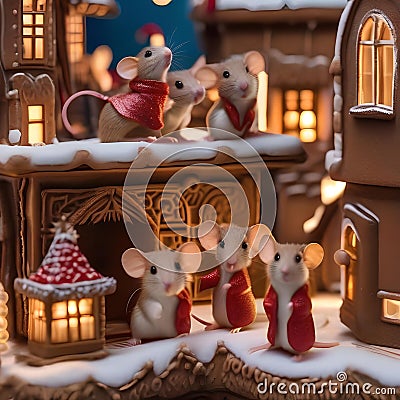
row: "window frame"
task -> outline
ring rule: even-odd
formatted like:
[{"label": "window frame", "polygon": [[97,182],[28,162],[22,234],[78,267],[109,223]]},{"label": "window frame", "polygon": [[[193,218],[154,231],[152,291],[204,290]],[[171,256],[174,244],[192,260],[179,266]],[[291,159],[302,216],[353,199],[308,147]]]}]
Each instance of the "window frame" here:
[{"label": "window frame", "polygon": [[[395,32],[392,22],[381,11],[374,10],[365,15],[361,24],[357,37],[357,58],[357,105],[350,108],[350,114],[356,117],[389,120],[394,118],[395,91],[396,65],[397,53]],[[393,53],[392,89],[392,105],[390,106],[378,103],[377,100],[378,96],[377,91],[378,83],[377,70],[377,66],[382,64],[379,60],[376,49],[383,45],[391,45]],[[360,96],[360,71],[361,67],[360,52],[360,46],[365,46],[370,45],[373,49],[374,62],[373,63],[374,68],[373,73],[373,102],[367,103],[361,103],[359,98]],[[373,29],[376,31],[377,20],[382,20],[386,24],[390,31],[393,41],[374,41],[371,44],[361,40],[361,34],[367,22],[370,18],[373,18]]]}]

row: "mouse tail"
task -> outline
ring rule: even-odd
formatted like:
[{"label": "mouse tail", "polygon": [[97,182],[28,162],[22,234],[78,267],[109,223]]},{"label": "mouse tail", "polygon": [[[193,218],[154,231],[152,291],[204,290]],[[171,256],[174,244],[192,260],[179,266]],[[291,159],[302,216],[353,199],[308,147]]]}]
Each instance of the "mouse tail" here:
[{"label": "mouse tail", "polygon": [[191,317],[203,325],[207,326],[211,326],[212,324],[209,322],[208,322],[193,314],[191,314]]},{"label": "mouse tail", "polygon": [[315,341],[313,345],[314,348],[328,348],[335,347],[339,345],[339,342],[319,342]]},{"label": "mouse tail", "polygon": [[66,101],[63,106],[61,115],[63,123],[68,132],[72,134],[72,135],[76,134],[75,130],[74,129],[71,125],[68,119],[68,109],[71,103],[77,98],[84,95],[88,95],[102,100],[107,101],[109,97],[95,91],[91,90],[84,90],[76,93],[70,96]]}]

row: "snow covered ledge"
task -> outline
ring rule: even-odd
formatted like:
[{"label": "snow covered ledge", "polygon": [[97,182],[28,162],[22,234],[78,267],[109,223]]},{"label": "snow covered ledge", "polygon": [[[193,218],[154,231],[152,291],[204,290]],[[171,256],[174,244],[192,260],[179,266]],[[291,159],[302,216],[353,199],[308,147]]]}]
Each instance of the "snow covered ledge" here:
[{"label": "snow covered ledge", "polygon": [[[0,171],[11,171],[15,173],[26,173],[34,171],[66,171],[85,165],[93,169],[127,168],[137,157],[140,151],[150,144],[146,142],[134,142],[100,143],[98,139],[90,139],[79,141],[64,142],[41,146],[18,146],[0,145]],[[153,143],[150,147],[150,152],[145,155],[154,166],[160,161],[168,158],[169,162],[177,162],[197,160],[211,160],[217,157],[220,149],[236,158],[243,159],[254,156],[254,151],[252,147],[264,158],[271,159],[283,159],[301,161],[306,157],[301,143],[299,139],[291,136],[278,134],[264,134],[264,135],[246,140],[252,146],[243,146],[242,140],[230,140],[172,143]]]}]

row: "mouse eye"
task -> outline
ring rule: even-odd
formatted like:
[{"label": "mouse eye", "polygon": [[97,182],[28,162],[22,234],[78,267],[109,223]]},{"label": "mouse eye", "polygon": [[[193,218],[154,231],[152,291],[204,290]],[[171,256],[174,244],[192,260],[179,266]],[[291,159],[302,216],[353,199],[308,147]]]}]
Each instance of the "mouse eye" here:
[{"label": "mouse eye", "polygon": [[178,89],[182,89],[184,86],[183,82],[178,80],[175,82],[175,87]]},{"label": "mouse eye", "polygon": [[276,253],[274,257],[275,262],[276,261],[279,261],[281,257],[279,253]]},{"label": "mouse eye", "polygon": [[156,265],[155,267],[154,265],[150,267],[150,273],[154,275],[157,274],[157,270]]},{"label": "mouse eye", "polygon": [[225,247],[225,243],[222,239],[219,243],[219,245],[222,249],[223,248]]},{"label": "mouse eye", "polygon": [[175,262],[175,270],[178,271],[182,271],[182,270],[181,266],[179,262]]},{"label": "mouse eye", "polygon": [[302,258],[298,253],[295,257],[296,264],[297,263],[299,263],[302,259]]},{"label": "mouse eye", "polygon": [[145,58],[151,57],[152,55],[152,51],[148,50],[147,50],[144,55]]},{"label": "mouse eye", "polygon": [[249,72],[249,70],[247,66],[246,65],[245,69],[248,74]]},{"label": "mouse eye", "polygon": [[241,246],[243,250],[246,250],[248,248],[248,244],[245,242],[243,242]]},{"label": "mouse eye", "polygon": [[230,72],[226,70],[223,72],[223,77],[225,78],[229,78],[230,76]]}]

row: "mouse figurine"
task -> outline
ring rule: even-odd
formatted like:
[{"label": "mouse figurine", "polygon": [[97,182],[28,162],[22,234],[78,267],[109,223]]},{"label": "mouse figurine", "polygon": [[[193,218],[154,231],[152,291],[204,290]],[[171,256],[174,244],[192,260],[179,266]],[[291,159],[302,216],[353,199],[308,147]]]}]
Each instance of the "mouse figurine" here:
[{"label": "mouse figurine", "polygon": [[195,77],[208,88],[213,87],[217,87],[220,99],[216,101],[207,114],[206,120],[206,124],[212,139],[232,139],[232,135],[227,134],[222,131],[227,131],[233,133],[239,137],[245,137],[255,135],[258,130],[256,127],[256,104],[258,88],[258,79],[257,74],[265,69],[265,61],[263,56],[258,51],[250,51],[242,55],[233,55],[227,59],[217,64],[209,64],[199,69]]},{"label": "mouse figurine", "polygon": [[335,346],[339,343],[321,343],[315,341],[315,331],[312,313],[312,305],[308,289],[309,271],[319,266],[324,256],[323,248],[318,243],[302,244],[278,244],[270,233],[262,241],[259,257],[267,266],[267,272],[270,282],[270,287],[265,297],[263,305],[269,321],[267,336],[269,343],[250,349],[251,353],[263,349],[267,350],[272,347],[281,348],[295,355],[295,360],[300,361],[303,353],[314,347],[326,348]]},{"label": "mouse figurine", "polygon": [[155,339],[170,338],[189,333],[191,326],[190,315],[192,302],[189,292],[185,287],[186,279],[186,273],[196,272],[201,262],[201,254],[197,245],[192,242],[187,242],[179,247],[178,251],[162,250],[144,253],[137,249],[131,248],[125,251],[122,256],[122,264],[127,274],[135,278],[142,278],[142,286],[138,300],[131,314],[130,325],[132,337],[139,343],[143,339]]},{"label": "mouse figurine", "polygon": [[229,328],[233,332],[237,332],[254,321],[256,316],[256,302],[252,292],[250,279],[247,268],[251,263],[252,258],[257,255],[261,239],[268,229],[265,225],[260,224],[245,228],[234,225],[219,225],[211,221],[205,221],[199,226],[198,235],[201,245],[207,250],[215,250],[216,261],[220,263],[218,268],[200,278],[200,291],[213,287],[212,304],[212,310],[215,323],[208,323],[193,315],[194,318],[205,325],[207,330],[222,328]]},{"label": "mouse figurine", "polygon": [[195,77],[195,75],[199,69],[205,65],[205,56],[200,56],[190,69],[186,70],[168,72],[167,77],[167,81],[169,88],[169,97],[171,101],[171,106],[164,111],[164,126],[161,131],[163,135],[182,129],[188,126],[191,120],[191,113],[193,106],[202,102],[205,96],[205,88]]},{"label": "mouse figurine", "polygon": [[66,129],[73,135],[74,131],[67,117],[67,111],[71,102],[78,97],[84,95],[90,95],[101,99],[106,102],[99,115],[98,136],[102,142],[137,141],[143,140],[152,141],[161,136],[161,130],[164,126],[163,119],[163,114],[169,92],[169,88],[166,82],[167,73],[172,59],[172,51],[166,47],[145,47],[134,57],[125,57],[118,64],[116,69],[118,74],[124,79],[129,80],[129,92],[109,97],[95,91],[87,90],[76,93],[69,98],[63,106],[62,117]]}]

